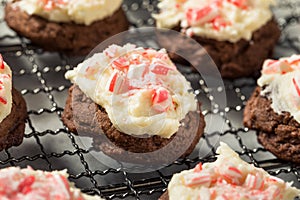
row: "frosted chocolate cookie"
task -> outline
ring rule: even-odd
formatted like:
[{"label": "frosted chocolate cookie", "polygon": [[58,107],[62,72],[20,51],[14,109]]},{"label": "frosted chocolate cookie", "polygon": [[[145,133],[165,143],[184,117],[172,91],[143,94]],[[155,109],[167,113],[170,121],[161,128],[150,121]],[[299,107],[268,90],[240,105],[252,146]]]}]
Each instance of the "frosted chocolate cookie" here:
[{"label": "frosted chocolate cookie", "polygon": [[25,101],[22,96],[17,90],[13,88],[12,83],[12,75],[10,67],[4,62],[2,57],[0,53],[0,151],[8,148],[12,146],[16,146],[20,144],[23,140],[25,127],[25,121],[27,117],[27,110]]},{"label": "frosted chocolate cookie", "polygon": [[[164,50],[157,51],[152,49],[137,48],[133,45],[128,44],[123,47],[112,45],[103,52],[97,54],[80,64],[73,70],[66,72],[66,78],[71,80],[75,84],[70,89],[65,109],[62,118],[67,127],[74,132],[94,134],[107,137],[108,142],[99,137],[95,137],[94,144],[97,148],[114,157],[121,159],[129,159],[125,156],[128,152],[135,153],[143,153],[156,151],[170,144],[169,155],[179,154],[178,157],[190,154],[198,142],[203,133],[205,124],[203,115],[197,107],[199,107],[194,94],[189,92],[191,88],[190,83],[181,75]],[[157,155],[158,160],[163,159],[167,155],[163,154]]]},{"label": "frosted chocolate cookie", "polygon": [[34,170],[30,167],[22,169],[18,167],[9,167],[0,170],[0,199],[13,199],[18,200],[25,199],[54,200],[58,199],[67,200],[103,200],[97,196],[91,196],[84,194],[77,188],[75,188],[74,184],[68,181],[68,175],[66,170],[58,171],[54,171],[50,172],[38,170]]},{"label": "frosted chocolate cookie", "polygon": [[[156,24],[158,28],[166,28],[178,31],[196,40],[207,52],[211,57],[217,66],[223,78],[235,78],[249,76],[258,76],[262,64],[264,60],[272,56],[273,49],[280,35],[280,31],[269,7],[274,4],[274,0],[268,0],[264,1],[258,0],[187,0],[182,1],[176,0],[163,0],[157,5],[160,9],[160,13],[154,16],[156,19]],[[195,50],[190,47],[190,44],[183,39],[175,43],[167,38],[161,37],[159,40],[162,46],[174,50],[185,49],[181,51],[189,51],[189,49],[193,49],[189,54],[195,54]],[[178,55],[171,54],[174,59],[182,62]]]},{"label": "frosted chocolate cookie", "polygon": [[108,0],[92,0],[88,1],[80,0],[59,0],[61,1],[49,0],[44,1],[36,0],[19,0],[12,3],[8,3],[5,9],[5,19],[8,25],[19,34],[28,38],[34,43],[39,45],[47,50],[64,52],[70,54],[88,54],[93,48],[106,39],[129,28],[129,24],[121,7],[122,0],[116,0],[112,1]]},{"label": "frosted chocolate cookie", "polygon": [[228,199],[233,199],[258,200],[262,199],[271,200],[281,200],[279,199],[291,200],[300,195],[300,190],[291,186],[293,183],[286,183],[282,180],[276,177],[270,175],[262,169],[247,163],[239,158],[238,154],[228,147],[225,143],[221,143],[221,146],[217,149],[218,157],[216,161],[212,163],[198,164],[194,169],[186,170],[174,175],[169,183],[167,192],[160,197],[160,200],[175,200],[179,199],[184,200],[192,200],[207,199],[211,200]]},{"label": "frosted chocolate cookie", "polygon": [[300,163],[300,55],[294,55],[288,58],[282,58],[278,60],[266,60],[263,66],[261,77],[257,81],[258,85],[249,100],[244,111],[244,125],[250,128],[258,131],[258,139],[265,148],[281,159],[290,161]]}]

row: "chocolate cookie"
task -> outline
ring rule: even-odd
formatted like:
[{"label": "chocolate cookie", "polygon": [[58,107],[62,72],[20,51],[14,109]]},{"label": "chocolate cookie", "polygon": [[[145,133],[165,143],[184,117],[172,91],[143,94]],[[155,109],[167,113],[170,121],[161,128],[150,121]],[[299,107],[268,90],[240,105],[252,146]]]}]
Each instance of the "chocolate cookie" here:
[{"label": "chocolate cookie", "polygon": [[252,95],[249,100],[245,108],[244,113],[244,117],[243,121],[245,126],[254,129],[258,130],[258,139],[261,144],[268,150],[281,159],[291,161],[296,163],[300,163],[300,125],[287,111],[281,114],[277,114],[271,107],[271,101],[264,97],[260,95],[261,87],[257,87]]},{"label": "chocolate cookie", "polygon": [[11,112],[0,124],[0,151],[4,149],[6,149],[12,146],[16,146],[20,144],[21,144],[22,141],[24,136],[25,125],[25,121],[27,117],[27,111],[26,104],[21,94],[17,90],[13,88],[12,91],[12,101],[13,99]]},{"label": "chocolate cookie", "polygon": [[168,191],[165,192],[161,195],[163,196],[160,196],[159,200],[169,200],[169,198]]},{"label": "chocolate cookie", "polygon": [[[158,136],[153,136],[144,138],[131,136],[121,132],[116,129],[111,122],[105,110],[100,106],[96,104],[81,91],[78,86],[74,85],[69,89],[69,93],[62,119],[65,125],[73,132],[91,136],[92,135],[97,136],[93,138],[93,144],[95,148],[102,151],[106,154],[117,159],[124,161],[128,161],[128,157],[135,161],[148,162],[154,161],[152,156],[140,158],[138,153],[154,152],[170,145],[168,150],[164,153],[157,153],[155,160],[160,161],[165,160],[167,155],[176,154],[182,157],[189,155],[193,150],[203,134],[205,125],[204,118],[201,112],[189,112],[186,117],[182,122],[184,125],[180,126],[179,131],[169,139]],[[131,153],[135,153],[136,158],[132,158]]]},{"label": "chocolate cookie", "polygon": [[5,9],[5,19],[9,27],[16,31],[17,33],[30,39],[34,43],[42,47],[47,50],[54,51],[60,51],[69,54],[79,54],[83,55],[87,54],[100,43],[106,39],[129,28],[129,24],[121,7],[111,16],[93,23],[88,26],[71,23],[58,23],[52,22],[35,15],[30,15],[16,7],[12,6],[12,3],[8,3]]},{"label": "chocolate cookie", "polygon": [[[233,78],[253,76],[258,76],[263,62],[266,58],[272,57],[273,49],[280,35],[280,30],[275,20],[273,19],[253,33],[252,39],[249,41],[242,39],[235,43],[233,43],[226,41],[218,41],[213,39],[209,39],[194,35],[191,37],[203,46],[209,55],[213,60],[218,68],[223,78]],[[182,37],[181,41],[177,38],[175,44],[169,36],[164,37],[159,35],[158,40],[162,47],[167,48],[171,52],[177,51],[189,56],[188,60],[197,61],[203,52],[196,49],[190,44],[186,38]],[[176,61],[182,63],[187,64],[188,62],[179,56],[173,53],[170,53],[170,57]],[[173,30],[180,31],[180,27],[178,26]],[[200,51],[200,54],[196,52]]]}]

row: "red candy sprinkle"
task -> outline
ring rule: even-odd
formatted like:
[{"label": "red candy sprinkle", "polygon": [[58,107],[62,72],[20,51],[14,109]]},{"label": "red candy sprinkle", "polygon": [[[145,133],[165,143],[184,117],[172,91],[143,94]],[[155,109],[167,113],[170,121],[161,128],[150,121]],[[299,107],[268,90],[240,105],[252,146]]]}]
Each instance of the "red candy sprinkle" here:
[{"label": "red candy sprinkle", "polygon": [[2,55],[0,53],[0,69],[4,69],[5,65],[4,67],[4,63]]},{"label": "red candy sprinkle", "polygon": [[294,85],[299,97],[300,97],[300,92],[299,81],[298,83],[294,77],[292,80]]},{"label": "red candy sprinkle", "polygon": [[113,68],[115,68],[122,71],[126,70],[124,71],[128,70],[129,65],[130,63],[123,57],[121,57],[119,58],[112,63]]},{"label": "red candy sprinkle", "polygon": [[188,174],[184,176],[184,184],[189,187],[191,187],[203,185],[210,185],[211,181],[211,176],[207,173],[194,173],[192,174]]},{"label": "red candy sprinkle", "polygon": [[167,75],[168,73],[168,72],[172,69],[167,66],[161,64],[157,64],[151,71],[152,72],[159,75]]},{"label": "red candy sprinkle", "polygon": [[112,78],[109,86],[109,91],[112,92],[114,91],[115,85],[118,78],[118,73],[115,73]]},{"label": "red candy sprinkle", "polygon": [[55,8],[57,5],[61,4],[65,4],[69,1],[67,0],[41,0],[44,4],[44,9],[48,11],[49,11]]},{"label": "red candy sprinkle", "polygon": [[198,163],[194,169],[194,172],[198,172],[202,171],[202,163],[199,163],[199,165]]},{"label": "red candy sprinkle", "polygon": [[263,68],[263,73],[266,74],[270,74],[279,73],[284,74],[291,70],[291,69],[287,61],[283,60],[268,60],[266,61],[265,62],[265,66]]},{"label": "red candy sprinkle", "polygon": [[242,175],[242,172],[238,169],[235,167],[230,167],[232,166],[228,167],[229,170],[233,172],[239,176],[240,175]]},{"label": "red candy sprinkle", "polygon": [[298,55],[296,58],[288,60],[287,62],[289,63],[287,64],[299,66],[300,62],[300,59]]},{"label": "red candy sprinkle", "polygon": [[202,24],[210,21],[214,19],[216,16],[214,15],[218,14],[212,11],[214,11],[212,7],[210,6],[205,6],[207,7],[199,8],[189,8],[187,11],[186,15],[188,22],[190,25],[196,23]]},{"label": "red candy sprinkle", "polygon": [[7,100],[2,97],[0,97],[0,103],[5,104],[7,104]]},{"label": "red candy sprinkle", "polygon": [[224,20],[225,19],[220,16],[216,17],[212,22],[213,26],[214,29],[218,31],[223,27],[225,27],[229,25],[229,23]]},{"label": "red candy sprinkle", "polygon": [[248,8],[247,3],[248,0],[228,0],[228,2],[233,4],[238,7],[242,9],[247,9]]},{"label": "red candy sprinkle", "polygon": [[31,190],[31,186],[34,182],[35,181],[35,177],[33,176],[29,176],[27,177],[20,183],[18,187],[18,191],[19,191],[24,194],[26,194],[30,192]]},{"label": "red candy sprinkle", "polygon": [[165,101],[168,99],[169,93],[167,90],[163,89],[158,89],[160,90],[155,90],[155,91],[152,96],[152,100],[153,104],[157,104]]}]

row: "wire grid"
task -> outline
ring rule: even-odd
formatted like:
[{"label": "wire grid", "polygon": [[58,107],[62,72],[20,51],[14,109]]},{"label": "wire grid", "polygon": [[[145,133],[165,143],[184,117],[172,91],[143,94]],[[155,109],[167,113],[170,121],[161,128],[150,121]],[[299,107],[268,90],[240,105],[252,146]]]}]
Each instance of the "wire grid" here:
[{"label": "wire grid", "polygon": [[[36,169],[53,170],[67,168],[72,181],[85,192],[90,194],[99,195],[108,199],[156,199],[166,190],[168,182],[173,174],[182,170],[192,168],[199,162],[214,161],[216,146],[220,140],[227,143],[247,161],[265,169],[271,174],[279,177],[287,181],[294,181],[294,185],[300,189],[300,167],[288,162],[279,160],[257,143],[256,133],[245,128],[242,123],[242,113],[247,100],[256,85],[256,81],[252,79],[224,80],[225,86],[217,88],[218,92],[226,91],[227,97],[227,106],[224,110],[219,108],[210,92],[212,88],[207,88],[203,80],[198,81],[196,92],[202,104],[202,108],[207,124],[204,135],[197,146],[196,150],[187,158],[178,160],[169,166],[151,173],[137,174],[125,172],[120,168],[116,169],[108,168],[100,163],[90,155],[90,149],[85,149],[79,142],[81,138],[72,134],[65,128],[60,119],[64,106],[70,82],[64,79],[64,73],[82,61],[85,57],[70,57],[54,52],[46,52],[30,43],[27,39],[17,35],[7,27],[3,18],[4,14],[3,9],[5,5],[5,0],[0,0],[0,52],[13,70],[13,77],[14,87],[21,91],[27,103],[29,117],[26,123],[25,137],[23,143],[19,146],[0,152],[0,168],[11,166],[18,166],[25,167],[29,165]],[[274,9],[274,13],[282,30],[282,36],[274,52],[274,57],[286,56],[296,53],[300,53],[300,40],[297,34],[300,29],[299,21],[300,13],[300,2],[296,0],[280,0]],[[141,1],[125,0],[123,7],[133,27],[152,26],[154,22],[149,13],[156,10],[156,1],[145,0]],[[194,81],[200,78],[186,67],[183,73],[188,79]]]}]

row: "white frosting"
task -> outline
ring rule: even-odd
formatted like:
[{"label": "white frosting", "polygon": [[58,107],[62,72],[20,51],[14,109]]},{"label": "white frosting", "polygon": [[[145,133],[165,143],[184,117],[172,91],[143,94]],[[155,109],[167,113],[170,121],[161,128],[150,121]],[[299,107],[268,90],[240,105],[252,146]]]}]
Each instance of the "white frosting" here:
[{"label": "white frosting", "polygon": [[282,199],[287,200],[293,200],[295,197],[300,195],[300,191],[294,187],[291,187],[292,183],[286,183],[282,180],[269,174],[261,168],[257,168],[252,165],[247,163],[239,158],[238,154],[228,147],[225,143],[221,143],[221,146],[217,149],[218,157],[216,161],[212,163],[198,164],[194,169],[183,171],[173,176],[168,187],[169,200],[177,200],[179,196],[183,200],[221,200],[229,199],[252,200],[259,200],[263,199],[268,200],[278,200]]},{"label": "white frosting", "polygon": [[220,41],[229,41],[234,43],[241,39],[250,40],[254,31],[258,30],[262,26],[268,22],[272,17],[272,13],[269,6],[275,4],[275,0],[163,0],[157,5],[160,9],[160,13],[154,16],[156,19],[157,27],[162,28],[173,28],[179,24],[183,30],[188,36],[195,35],[213,39]]},{"label": "white frosting", "polygon": [[110,16],[118,9],[119,9],[122,3],[122,0],[42,0],[23,0],[13,3],[18,7],[26,12],[30,15],[37,15],[54,22],[74,22],[78,24],[82,24],[89,25],[96,21],[103,19]]},{"label": "white frosting", "polygon": [[0,55],[0,122],[1,122],[10,114],[12,106],[12,74],[11,70],[7,64],[3,61],[1,54]]},{"label": "white frosting", "polygon": [[262,71],[262,75],[257,81],[259,86],[265,88],[261,91],[261,95],[265,96],[273,101],[272,102],[271,106],[276,113],[280,114],[285,111],[290,113],[299,124],[300,122],[300,55],[294,55],[287,58],[282,58],[278,60],[265,60]]},{"label": "white frosting", "polygon": [[188,92],[191,88],[190,84],[180,72],[176,68],[169,58],[165,50],[156,51],[151,49],[137,48],[134,45],[128,44],[123,47],[113,45],[108,48],[102,53],[96,54],[79,65],[73,70],[67,72],[65,76],[75,84],[77,84],[82,91],[96,103],[102,106],[106,111],[114,126],[120,131],[130,135],[157,135],[168,138],[177,131],[181,121],[189,111],[195,111],[197,106],[194,94]]},{"label": "white frosting", "polygon": [[91,196],[83,194],[81,192],[79,189],[75,188],[73,183],[68,182],[68,175],[66,170],[60,171],[47,172],[39,170],[34,170],[29,167],[22,169],[18,167],[8,167],[0,170],[0,200],[7,200],[11,199],[18,200],[30,200],[34,199],[45,200],[53,199],[76,200],[103,200],[98,196]]}]

